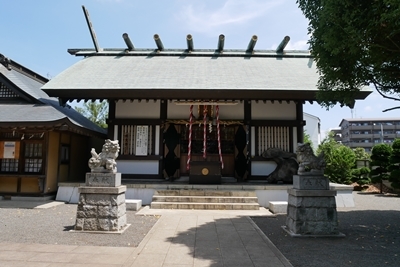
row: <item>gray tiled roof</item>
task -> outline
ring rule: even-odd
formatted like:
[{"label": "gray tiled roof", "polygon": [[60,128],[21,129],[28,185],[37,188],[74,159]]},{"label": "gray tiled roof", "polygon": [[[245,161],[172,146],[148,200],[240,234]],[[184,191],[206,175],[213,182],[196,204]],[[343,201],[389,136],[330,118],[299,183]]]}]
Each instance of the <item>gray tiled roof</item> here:
[{"label": "gray tiled roof", "polygon": [[6,68],[1,64],[0,65],[0,73],[2,74],[14,84],[23,91],[27,94],[36,99],[42,98],[51,99],[46,93],[41,90],[41,88],[44,84],[44,83],[27,76],[22,73],[21,72],[14,69],[9,70]]},{"label": "gray tiled roof", "polygon": [[0,123],[21,123],[19,124],[28,123],[56,123],[63,120],[68,121],[73,125],[104,134],[106,134],[106,130],[105,130],[93,123],[73,109],[72,108],[59,106],[57,101],[45,100],[42,99],[45,104],[0,104]]},{"label": "gray tiled roof", "polygon": [[26,104],[6,103],[0,104],[0,124],[25,123],[36,123],[40,126],[40,123],[56,123],[60,121],[67,122],[74,126],[97,132],[102,134],[106,134],[106,131],[92,122],[72,108],[60,106],[57,98],[50,97],[40,88],[43,86],[44,82],[29,75],[25,75],[23,70],[18,70],[13,67],[9,70],[4,65],[0,64],[0,73],[3,75],[22,92],[29,95],[32,98],[36,100]]},{"label": "gray tiled roof", "polygon": [[[133,51],[129,52],[113,51],[105,51],[96,53],[82,51],[75,53],[86,57],[61,73],[41,88],[51,96],[58,96],[64,101],[74,99],[163,98],[179,97],[184,99],[195,98],[225,99],[223,98],[240,99],[246,98],[251,99],[316,100],[318,75],[315,63],[307,51],[295,51],[291,53],[279,54],[268,52],[258,52],[253,55],[241,51],[232,51],[220,54],[210,51],[189,53],[181,51]],[[371,89],[367,87],[356,97],[362,99],[370,93]]]},{"label": "gray tiled roof", "polygon": [[75,64],[57,76],[46,84],[42,89],[100,89],[104,90],[115,89],[240,89],[249,89],[266,90],[271,89],[288,90],[292,89],[303,90],[316,90],[318,74],[311,58],[259,57],[215,57],[211,56],[189,56],[185,57],[175,56],[93,56],[85,58]]}]

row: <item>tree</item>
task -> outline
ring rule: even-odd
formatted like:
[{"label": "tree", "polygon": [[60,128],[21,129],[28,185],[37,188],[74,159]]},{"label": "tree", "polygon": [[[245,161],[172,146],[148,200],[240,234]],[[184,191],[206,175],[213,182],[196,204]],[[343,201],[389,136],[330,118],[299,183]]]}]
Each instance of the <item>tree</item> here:
[{"label": "tree", "polygon": [[304,129],[303,136],[303,140],[304,138],[303,142],[304,144],[309,143],[313,151],[315,152],[315,148],[314,150],[312,139],[311,141],[311,137]]},{"label": "tree", "polygon": [[330,180],[332,182],[344,184],[351,184],[352,172],[353,167],[354,169],[356,157],[354,151],[340,143],[336,142],[333,138],[333,132],[330,132],[326,138],[322,142],[318,149],[318,153],[324,153],[324,158],[326,163],[326,167],[324,173]]},{"label": "tree", "polygon": [[[359,147],[354,149],[353,150],[355,154],[356,160],[355,169],[352,170],[352,182],[356,182],[359,186],[361,186],[372,183],[371,182],[371,180],[369,176],[370,171],[371,171],[369,167],[370,155],[366,152],[364,148]],[[359,161],[361,164],[361,166],[358,165]]]},{"label": "tree", "polygon": [[392,149],[389,145],[385,144],[378,144],[373,147],[372,151],[371,160],[370,167],[371,165],[371,174],[370,172],[372,182],[375,183],[380,183],[380,193],[382,193],[383,181],[383,180],[387,180],[389,175],[388,174],[389,170],[388,168],[390,164],[388,159],[391,155],[392,151]]},{"label": "tree", "polygon": [[389,169],[390,170],[389,181],[391,182],[391,186],[394,188],[400,188],[400,139],[397,139],[393,142],[392,147],[392,151],[391,155],[389,159],[390,164]]},{"label": "tree", "polygon": [[101,101],[103,102],[95,101],[89,101],[84,103],[82,107],[75,107],[75,110],[80,113],[91,121],[103,128],[107,128],[106,120],[108,113],[108,105],[107,101]]},{"label": "tree", "polygon": [[353,150],[355,154],[356,158],[356,160],[365,160],[369,161],[370,159],[370,155],[366,152],[364,148],[358,147]]},{"label": "tree", "polygon": [[371,180],[369,176],[369,175],[371,171],[368,167],[360,167],[362,168],[353,169],[351,173],[352,175],[352,182],[356,182],[359,186],[370,184]]},{"label": "tree", "polygon": [[315,59],[317,67],[321,75],[318,84],[319,91],[317,97],[320,103],[328,109],[338,103],[352,107],[354,103],[355,94],[364,86],[372,84],[383,97],[399,101],[400,84],[400,0],[340,0],[297,0],[298,5],[309,22],[308,32],[311,36],[309,42],[311,52]]}]

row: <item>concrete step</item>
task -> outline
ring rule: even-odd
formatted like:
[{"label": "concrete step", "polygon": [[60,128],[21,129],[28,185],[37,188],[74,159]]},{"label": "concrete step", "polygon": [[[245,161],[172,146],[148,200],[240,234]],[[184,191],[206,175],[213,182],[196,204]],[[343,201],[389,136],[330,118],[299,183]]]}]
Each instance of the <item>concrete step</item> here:
[{"label": "concrete step", "polygon": [[154,202],[153,200],[150,207],[153,209],[197,209],[208,210],[206,209],[213,210],[259,210],[259,203],[201,203],[179,202]]},{"label": "concrete step", "polygon": [[223,196],[170,196],[153,196],[153,201],[156,202],[181,202],[202,203],[258,203],[258,201],[257,197],[240,197],[234,196],[236,197],[227,196],[229,197]]},{"label": "concrete step", "polygon": [[153,194],[156,196],[211,196],[232,197],[256,197],[255,191],[232,190],[204,190],[200,189],[194,190],[193,189],[187,190],[184,189],[180,190],[158,190]]},{"label": "concrete step", "polygon": [[203,189],[193,190],[194,189],[187,190],[183,189],[181,190],[159,190],[155,192],[150,208],[157,209],[199,209],[222,210],[258,210],[259,208],[258,199],[254,191],[224,190],[215,190]]}]

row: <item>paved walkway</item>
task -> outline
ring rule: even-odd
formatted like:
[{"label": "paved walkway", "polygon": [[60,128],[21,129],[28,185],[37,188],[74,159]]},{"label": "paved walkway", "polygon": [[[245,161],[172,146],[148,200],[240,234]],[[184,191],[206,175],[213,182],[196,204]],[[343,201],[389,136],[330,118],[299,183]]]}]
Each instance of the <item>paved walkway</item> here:
[{"label": "paved walkway", "polygon": [[209,266],[215,267],[222,266],[232,267],[237,266],[272,266],[276,267],[285,266],[292,266],[248,216],[270,215],[269,211],[264,209],[257,211],[214,211],[192,210],[153,210],[146,207],[137,214],[147,215],[154,214],[162,215],[158,221],[137,248],[121,247],[77,246],[33,244],[0,243],[0,267],[7,266],[42,267],[60,267],[69,266],[78,267],[107,266],[120,267],[185,266],[194,266],[198,267]]}]

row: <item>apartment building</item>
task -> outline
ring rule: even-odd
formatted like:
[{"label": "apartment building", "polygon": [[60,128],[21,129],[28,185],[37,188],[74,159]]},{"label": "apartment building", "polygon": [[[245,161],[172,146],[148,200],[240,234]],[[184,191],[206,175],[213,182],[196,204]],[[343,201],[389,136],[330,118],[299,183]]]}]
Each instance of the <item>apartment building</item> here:
[{"label": "apartment building", "polygon": [[371,152],[373,146],[377,144],[382,143],[391,144],[396,138],[400,138],[400,118],[358,118],[356,119],[343,119],[340,124],[341,132],[341,140],[343,144],[351,148],[355,148],[360,147],[364,148],[367,152]]}]

